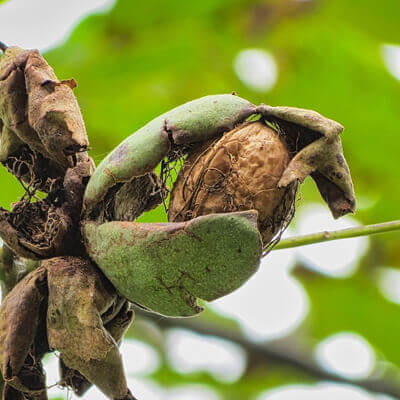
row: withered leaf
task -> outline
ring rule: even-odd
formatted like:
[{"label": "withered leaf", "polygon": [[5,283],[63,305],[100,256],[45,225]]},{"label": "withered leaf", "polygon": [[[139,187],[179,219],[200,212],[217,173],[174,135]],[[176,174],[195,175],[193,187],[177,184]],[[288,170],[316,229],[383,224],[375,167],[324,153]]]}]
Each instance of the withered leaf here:
[{"label": "withered leaf", "polygon": [[[75,165],[79,153],[84,152],[88,146],[88,140],[82,116],[77,101],[71,89],[76,86],[75,80],[67,80],[59,81],[52,69],[37,50],[24,50],[17,47],[10,47],[5,50],[4,54],[0,59],[0,116],[1,138],[0,161],[5,164],[17,175],[17,171],[10,168],[13,164],[9,159],[19,160],[21,152],[30,150],[32,161],[32,169],[34,169],[36,159],[41,157],[48,160],[48,167],[25,176],[29,171],[20,171],[19,178],[23,178],[26,183],[39,179],[43,180],[43,177],[31,175],[47,175],[53,166],[60,174],[68,168]],[[80,159],[87,159],[87,155],[80,155]]]},{"label": "withered leaf", "polygon": [[47,274],[45,268],[39,267],[21,280],[5,298],[0,309],[0,366],[5,382],[20,391],[26,392],[43,390],[45,386],[43,372],[39,361],[48,350],[45,327],[43,319],[43,313],[47,305]]},{"label": "withered leaf", "polygon": [[[105,328],[111,335],[119,346],[126,331],[129,327],[134,317],[133,309],[132,311],[128,302],[122,299],[122,302],[116,302],[116,307],[111,307],[110,311],[114,309],[120,310],[116,314],[113,312],[112,318],[105,326]],[[82,396],[92,385],[79,371],[71,369],[65,365],[64,361],[60,358],[61,381],[65,383],[65,386],[70,387],[78,396]],[[109,312],[105,313],[108,314],[102,316],[103,324],[105,318],[109,317]]]},{"label": "withered leaf", "polygon": [[115,290],[98,269],[88,260],[82,258],[66,257],[61,257],[42,262],[48,270],[49,294],[49,303],[47,317],[47,327],[50,347],[59,351],[63,361],[70,369],[79,371],[86,379],[94,384],[108,396],[114,399],[130,398],[122,363],[117,343],[111,334],[104,327],[101,316],[111,307],[117,298]]},{"label": "withered leaf", "polygon": [[349,168],[344,157],[340,136],[344,129],[342,125],[335,121],[321,115],[315,111],[291,107],[275,107],[262,104],[256,109],[269,123],[274,125],[285,139],[293,156],[279,183],[279,187],[285,187],[295,181],[303,182],[309,174],[314,180],[323,198],[327,203],[334,218],[338,218],[348,213],[354,213],[356,203],[353,185]]}]

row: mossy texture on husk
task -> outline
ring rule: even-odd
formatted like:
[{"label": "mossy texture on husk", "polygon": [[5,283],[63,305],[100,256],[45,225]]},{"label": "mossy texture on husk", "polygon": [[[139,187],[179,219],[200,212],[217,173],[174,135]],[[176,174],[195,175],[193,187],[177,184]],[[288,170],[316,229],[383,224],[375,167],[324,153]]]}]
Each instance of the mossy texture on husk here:
[{"label": "mossy texture on husk", "polygon": [[240,213],[218,214],[201,217],[185,223],[143,224],[132,222],[112,222],[101,224],[86,222],[83,227],[89,256],[95,261],[117,289],[120,294],[129,300],[157,313],[169,316],[190,316],[199,313],[202,309],[197,302],[198,298],[210,301],[230,293],[242,285],[258,268],[262,249],[260,236],[256,226],[257,213],[253,211]]}]

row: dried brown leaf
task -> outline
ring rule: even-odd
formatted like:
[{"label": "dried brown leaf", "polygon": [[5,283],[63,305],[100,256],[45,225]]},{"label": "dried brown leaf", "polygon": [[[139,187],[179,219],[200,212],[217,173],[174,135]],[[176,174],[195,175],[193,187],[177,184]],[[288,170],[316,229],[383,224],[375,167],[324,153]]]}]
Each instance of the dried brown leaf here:
[{"label": "dried brown leaf", "polygon": [[45,386],[44,376],[41,365],[40,359],[48,350],[43,314],[47,305],[47,273],[44,267],[40,267],[22,279],[6,297],[3,302],[0,309],[0,366],[5,382],[17,390],[25,392],[34,392],[43,390]]},{"label": "dried brown leaf", "polygon": [[81,258],[63,257],[45,261],[44,264],[48,270],[49,282],[49,304],[47,318],[49,343],[51,348],[59,351],[66,366],[73,370],[77,370],[89,381],[96,385],[110,398],[123,398],[128,395],[128,390],[120,353],[116,342],[109,332],[104,327],[101,316],[111,307],[118,298],[115,290],[98,269],[89,261]]},{"label": "dried brown leaf", "polygon": [[[20,159],[22,153],[30,153],[32,161],[28,172],[26,169],[17,177],[23,179],[28,185],[38,180],[42,182],[40,189],[45,189],[46,178],[52,169],[48,166],[53,166],[61,178],[66,169],[75,165],[77,160],[77,154],[85,151],[88,145],[88,140],[82,116],[77,102],[72,90],[76,85],[74,79],[59,81],[51,68],[37,50],[25,50],[15,47],[11,47],[6,49],[0,60],[0,116],[1,138],[0,161],[4,164],[16,175],[15,161]],[[47,160],[46,168],[37,168],[37,160],[43,158]]]}]

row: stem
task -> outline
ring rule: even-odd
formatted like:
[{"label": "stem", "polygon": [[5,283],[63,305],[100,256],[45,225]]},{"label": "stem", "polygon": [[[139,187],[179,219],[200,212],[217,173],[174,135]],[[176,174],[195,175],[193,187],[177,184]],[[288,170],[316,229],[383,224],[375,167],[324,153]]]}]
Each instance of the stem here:
[{"label": "stem", "polygon": [[400,220],[364,226],[348,228],[334,231],[327,231],[291,237],[280,241],[272,250],[278,250],[302,246],[335,240],[357,237],[400,230]]}]

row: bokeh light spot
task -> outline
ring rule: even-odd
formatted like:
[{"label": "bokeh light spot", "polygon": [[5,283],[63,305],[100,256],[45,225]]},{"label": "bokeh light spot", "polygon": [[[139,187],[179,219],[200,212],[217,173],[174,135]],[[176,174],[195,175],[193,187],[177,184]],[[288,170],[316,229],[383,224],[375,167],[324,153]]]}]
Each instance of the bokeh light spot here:
[{"label": "bokeh light spot", "polygon": [[217,300],[208,306],[217,312],[235,318],[246,336],[255,341],[261,341],[278,338],[290,333],[298,327],[307,315],[309,308],[308,298],[301,284],[290,275],[290,269],[295,265],[295,250],[283,250],[274,252],[263,258],[258,272],[244,285],[236,291],[229,295]]},{"label": "bokeh light spot", "polygon": [[121,354],[123,354],[124,367],[127,374],[150,374],[156,371],[160,366],[161,362],[160,357],[156,351],[152,347],[145,343],[137,340],[129,339],[124,339],[120,347]]},{"label": "bokeh light spot", "polygon": [[388,300],[397,304],[400,304],[400,270],[392,268],[384,267],[378,267],[377,270],[377,284],[380,291],[383,296]]},{"label": "bokeh light spot", "polygon": [[186,385],[173,388],[167,390],[166,395],[164,398],[166,400],[220,400],[220,396],[216,392],[210,388],[206,386],[198,384],[194,385]]},{"label": "bokeh light spot", "polygon": [[1,25],[0,26],[0,37],[2,41],[9,45],[16,45],[28,49],[33,48],[43,51],[60,44],[66,39],[71,31],[80,20],[93,13],[106,12],[114,6],[116,0],[70,0],[66,1],[58,0],[37,0],[33,1],[19,0],[12,0],[0,6]]},{"label": "bokeh light spot", "polygon": [[315,354],[316,358],[319,363],[325,370],[350,379],[361,379],[366,378],[371,374],[375,367],[375,354],[369,343],[363,337],[351,332],[342,332],[332,335],[317,345]]},{"label": "bokeh light spot", "polygon": [[[346,277],[352,275],[358,267],[358,262],[368,249],[369,241],[369,237],[357,237],[355,238],[347,239],[323,243],[309,245],[298,248],[298,253],[303,262],[309,267],[321,273],[334,277]],[[342,229],[361,225],[355,218],[349,216],[345,216],[335,221],[327,208],[319,204],[310,204],[299,211],[296,220],[297,234],[304,234]]]},{"label": "bokeh light spot", "polygon": [[210,336],[199,335],[183,329],[170,329],[167,334],[166,346],[168,359],[172,366],[180,373],[187,373],[197,371],[207,371],[216,379],[223,382],[233,382],[240,378],[244,372],[247,362],[245,351],[237,345],[222,339]]},{"label": "bokeh light spot", "polygon": [[235,59],[233,64],[234,70],[241,81],[252,90],[263,92],[267,92],[275,85],[278,75],[278,69],[274,58],[270,53],[265,50],[259,49],[246,49],[239,52]]},{"label": "bokeh light spot", "polygon": [[256,400],[334,400],[372,400],[376,398],[369,395],[369,393],[364,390],[352,385],[345,384],[327,383],[323,382],[315,385],[289,385],[263,392]]},{"label": "bokeh light spot", "polygon": [[386,44],[382,46],[382,56],[386,67],[391,74],[398,80],[400,80],[400,45]]}]

